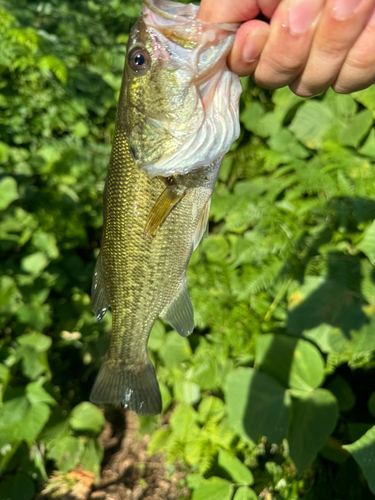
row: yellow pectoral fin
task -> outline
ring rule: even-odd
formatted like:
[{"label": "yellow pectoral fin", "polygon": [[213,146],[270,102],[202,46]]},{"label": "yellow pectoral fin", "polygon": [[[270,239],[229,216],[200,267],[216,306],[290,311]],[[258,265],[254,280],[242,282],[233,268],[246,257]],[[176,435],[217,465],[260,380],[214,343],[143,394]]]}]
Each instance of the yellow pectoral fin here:
[{"label": "yellow pectoral fin", "polygon": [[144,240],[155,233],[163,223],[177,203],[185,196],[187,190],[178,188],[176,185],[168,185],[165,189],[161,194],[153,207],[150,212],[148,219],[146,223],[144,234]]}]

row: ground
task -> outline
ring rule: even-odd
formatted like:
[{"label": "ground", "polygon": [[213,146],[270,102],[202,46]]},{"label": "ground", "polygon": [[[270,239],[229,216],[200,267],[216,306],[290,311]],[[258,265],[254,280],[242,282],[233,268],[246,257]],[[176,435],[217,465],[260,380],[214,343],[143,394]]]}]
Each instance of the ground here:
[{"label": "ground", "polygon": [[101,473],[99,481],[94,482],[94,475],[79,466],[67,475],[55,474],[51,476],[47,485],[37,500],[135,500],[179,500],[188,496],[185,480],[185,474],[181,467],[175,466],[175,470],[172,475],[168,472],[162,455],[148,456],[147,451],[147,444],[150,439],[149,435],[139,436],[139,425],[137,416],[133,413],[122,410],[114,410],[107,415],[107,422],[99,439],[105,452]]}]

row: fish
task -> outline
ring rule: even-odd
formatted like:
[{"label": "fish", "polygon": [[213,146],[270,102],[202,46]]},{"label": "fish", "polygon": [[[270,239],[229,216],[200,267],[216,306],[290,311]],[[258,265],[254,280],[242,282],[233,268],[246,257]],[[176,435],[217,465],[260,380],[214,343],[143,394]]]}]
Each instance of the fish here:
[{"label": "fish", "polygon": [[162,318],[184,338],[194,331],[194,313],[187,285],[186,270],[191,254],[205,233],[208,222],[211,197],[223,157],[239,134],[239,97],[242,89],[239,80],[226,66],[226,57],[231,49],[238,25],[214,25],[200,21],[197,17],[198,7],[164,0],[143,0],[142,13],[130,32],[118,105],[113,143],[103,197],[103,230],[101,247],[95,268],[91,296],[93,312],[100,321],[110,306],[112,313],[112,328],[110,344],[90,394],[90,401],[96,404],[119,404],[141,415],[156,415],[162,411],[162,400],[154,368],[149,358],[147,347],[149,335],[157,318]]}]

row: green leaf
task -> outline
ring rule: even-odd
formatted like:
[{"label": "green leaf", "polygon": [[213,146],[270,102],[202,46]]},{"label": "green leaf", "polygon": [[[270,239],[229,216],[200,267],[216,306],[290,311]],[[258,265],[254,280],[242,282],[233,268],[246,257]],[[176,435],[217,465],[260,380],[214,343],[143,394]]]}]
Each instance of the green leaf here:
[{"label": "green leaf", "polygon": [[171,428],[174,432],[176,437],[182,440],[188,439],[189,435],[193,435],[193,430],[198,428],[195,423],[197,419],[197,413],[191,406],[181,405],[176,406],[170,418],[170,422]]},{"label": "green leaf", "polygon": [[216,359],[212,357],[200,361],[194,368],[193,372],[191,376],[191,380],[198,384],[201,389],[206,390],[213,389],[217,385],[218,369],[218,365]]},{"label": "green leaf", "polygon": [[348,146],[357,147],[360,142],[365,136],[369,131],[372,125],[373,121],[372,115],[369,110],[363,110],[354,116],[344,122],[343,127],[340,131],[338,137],[339,144],[344,146]]},{"label": "green leaf", "polygon": [[97,434],[101,432],[105,422],[105,419],[101,411],[94,405],[88,402],[83,402],[74,407],[70,415],[69,420],[70,425],[74,430],[79,431],[91,431]]},{"label": "green leaf", "polygon": [[271,376],[286,387],[302,390],[310,390],[319,386],[324,379],[324,361],[318,349],[309,342],[282,335],[267,334],[258,337],[256,343],[256,362],[259,366],[260,370],[265,372]]},{"label": "green leaf", "polygon": [[218,458],[218,465],[223,469],[230,475],[234,482],[241,484],[249,485],[253,484],[254,480],[253,475],[249,469],[236,457],[232,455],[223,449],[220,448]]},{"label": "green leaf", "polygon": [[37,404],[32,404],[29,409],[22,421],[20,428],[20,437],[29,441],[35,440],[42,430],[44,426],[48,420],[50,415],[50,409],[47,404],[43,403]]},{"label": "green leaf", "polygon": [[360,272],[353,257],[347,256],[342,264],[341,259],[331,265],[337,268],[337,279],[314,276],[307,276],[304,283],[295,294],[299,298],[289,310],[287,328],[289,333],[299,337],[303,336],[315,342],[323,352],[348,352],[355,353],[364,352],[375,348],[375,317],[368,317],[365,311],[365,303],[360,293],[352,288],[351,281],[357,282]]},{"label": "green leaf", "polygon": [[2,480],[0,484],[0,500],[33,500],[35,493],[35,488],[33,480],[26,474],[18,473],[17,474],[9,476]]},{"label": "green leaf", "polygon": [[46,403],[51,405],[55,405],[56,403],[55,399],[40,385],[40,381],[36,381],[38,382],[33,382],[29,383],[26,387],[26,393],[31,404]]},{"label": "green leaf", "polygon": [[39,68],[45,71],[50,71],[63,83],[67,83],[67,71],[65,66],[61,60],[56,57],[52,55],[48,55],[43,57],[39,59],[38,64]]},{"label": "green leaf", "polygon": [[152,351],[159,351],[162,347],[166,340],[166,335],[164,326],[160,320],[157,320],[154,324],[154,325],[151,331],[148,343],[148,348]]},{"label": "green leaf", "polygon": [[91,438],[85,443],[85,447],[80,462],[83,468],[86,470],[94,473],[96,478],[98,479],[100,475],[100,465],[102,461],[103,457],[103,449],[101,445],[95,439]]},{"label": "green leaf", "polygon": [[1,178],[0,183],[0,210],[4,210],[14,201],[18,198],[17,181],[12,177],[7,177]]},{"label": "green leaf", "polygon": [[363,252],[370,261],[372,265],[375,265],[375,220],[367,229],[364,234],[364,236],[360,243],[357,245],[357,249]]},{"label": "green leaf", "polygon": [[256,442],[262,436],[266,436],[271,443],[279,443],[286,437],[289,425],[290,399],[289,393],[278,383],[264,373],[245,368],[240,368],[230,373],[227,377],[224,389],[228,410],[229,421],[235,430],[244,437]]},{"label": "green leaf", "polygon": [[33,332],[28,334],[20,335],[17,339],[18,344],[22,346],[30,346],[34,348],[37,352],[41,353],[47,351],[51,347],[52,343],[52,339],[47,336],[37,332]]},{"label": "green leaf", "polygon": [[232,493],[232,488],[231,484],[227,481],[218,477],[212,477],[203,483],[203,485],[197,487],[194,491],[192,496],[192,500],[230,500]]},{"label": "green leaf", "polygon": [[335,428],[338,416],[338,406],[335,398],[328,390],[322,389],[317,389],[309,393],[303,392],[298,393],[298,399],[293,399],[292,404],[292,409],[290,426],[288,436],[290,455],[300,473],[309,467],[328,437]]},{"label": "green leaf", "polygon": [[170,368],[178,366],[192,354],[189,342],[187,339],[182,337],[177,333],[173,331],[169,331],[166,337],[166,340],[160,350],[159,354],[162,359],[166,367]]},{"label": "green leaf", "polygon": [[340,411],[347,411],[351,409],[354,405],[356,400],[353,390],[349,383],[343,378],[339,375],[336,375],[329,383],[326,388],[332,392],[338,401]]},{"label": "green leaf", "polygon": [[333,114],[329,107],[325,103],[314,100],[311,100],[304,103],[298,110],[289,128],[300,141],[306,146],[311,149],[320,149],[322,145],[324,135],[333,121]]},{"label": "green leaf", "polygon": [[8,443],[14,443],[26,440],[31,442],[37,438],[49,418],[50,412],[49,406],[43,403],[35,404],[30,404],[26,396],[22,395],[8,400],[4,402],[0,409],[0,448]]},{"label": "green leaf", "polygon": [[375,426],[374,426],[364,434],[360,439],[353,443],[348,445],[342,447],[350,452],[362,470],[368,482],[370,490],[375,494]]},{"label": "green leaf", "polygon": [[206,423],[210,418],[216,421],[220,421],[223,417],[225,413],[225,406],[224,402],[220,399],[216,397],[212,396],[205,396],[202,400],[198,407],[199,421],[202,423]]},{"label": "green leaf", "polygon": [[187,405],[192,405],[198,403],[201,397],[200,387],[196,384],[187,380],[176,379],[174,385],[174,396],[177,401],[183,403]]},{"label": "green leaf", "polygon": [[220,235],[212,235],[203,241],[202,247],[206,254],[207,260],[211,262],[222,262],[227,257],[229,249],[229,244],[225,237]]},{"label": "green leaf", "polygon": [[3,164],[7,162],[9,157],[10,147],[5,143],[1,141],[0,142],[0,164]]},{"label": "green leaf", "polygon": [[242,486],[237,489],[237,490],[233,498],[233,500],[258,500],[258,496],[253,489],[250,488],[246,486]]},{"label": "green leaf", "polygon": [[375,417],[375,392],[372,392],[368,401],[367,405],[369,410],[371,414]]},{"label": "green leaf", "polygon": [[57,468],[64,472],[68,472],[78,465],[81,460],[82,455],[84,451],[84,442],[82,438],[78,438],[71,436],[65,436],[60,439],[53,442],[49,448],[47,455],[49,459],[55,460]]},{"label": "green leaf", "polygon": [[36,252],[32,254],[25,257],[21,260],[21,268],[26,272],[35,276],[39,275],[48,265],[49,261],[45,253],[41,252]]},{"label": "green leaf", "polygon": [[49,258],[54,259],[59,256],[59,251],[57,247],[55,235],[41,231],[37,231],[39,232],[34,233],[32,237],[32,243],[36,249],[40,250],[46,253]]},{"label": "green leaf", "polygon": [[372,85],[366,89],[352,94],[352,97],[372,112],[374,119],[375,117],[375,89],[374,85]]},{"label": "green leaf", "polygon": [[375,129],[373,128],[372,128],[364,144],[360,149],[359,152],[363,155],[370,156],[368,157],[375,158]]}]

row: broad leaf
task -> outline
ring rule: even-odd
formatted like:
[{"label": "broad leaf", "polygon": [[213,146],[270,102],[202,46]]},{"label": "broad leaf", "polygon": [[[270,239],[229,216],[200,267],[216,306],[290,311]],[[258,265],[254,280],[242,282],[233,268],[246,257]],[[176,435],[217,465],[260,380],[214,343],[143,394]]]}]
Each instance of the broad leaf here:
[{"label": "broad leaf", "polygon": [[375,426],[374,426],[369,430],[359,439],[355,442],[351,444],[342,446],[352,454],[354,458],[361,468],[368,482],[371,491],[375,494]]},{"label": "broad leaf", "polygon": [[311,465],[321,447],[323,446],[327,438],[335,428],[338,416],[338,407],[335,397],[328,391],[324,389],[317,389],[309,393],[303,392],[298,393],[298,399],[293,399],[292,404],[292,409],[290,426],[288,436],[291,457],[300,473]]},{"label": "broad leaf", "polygon": [[258,500],[258,496],[255,492],[255,491],[250,488],[246,486],[242,486],[237,489],[237,490],[233,498],[233,500]]},{"label": "broad leaf", "polygon": [[94,405],[88,402],[83,402],[74,407],[70,415],[69,420],[70,425],[74,430],[79,431],[89,431],[93,432],[97,434],[101,431],[105,423],[105,419],[102,412]]},{"label": "broad leaf", "polygon": [[216,477],[212,477],[194,490],[192,497],[192,500],[230,500],[232,493],[232,488],[231,483],[223,479]]},{"label": "broad leaf", "polygon": [[1,178],[0,183],[0,210],[4,210],[14,201],[18,198],[17,184],[16,180],[12,177],[8,177]]},{"label": "broad leaf", "polygon": [[229,420],[234,429],[240,434],[255,442],[262,436],[266,436],[270,442],[279,443],[286,437],[289,425],[290,397],[288,393],[280,384],[264,373],[255,371],[252,369],[240,368],[228,374],[224,388],[228,410]]},{"label": "broad leaf", "polygon": [[305,341],[283,335],[266,334],[258,337],[256,343],[256,361],[260,369],[285,386],[293,389],[306,390],[310,390],[319,386],[322,382],[324,378],[324,361],[317,348],[310,343]]},{"label": "broad leaf", "polygon": [[253,484],[254,480],[253,476],[250,470],[236,457],[232,455],[223,449],[220,448],[218,458],[218,465],[226,471],[236,483],[249,485]]},{"label": "broad leaf", "polygon": [[33,481],[27,474],[18,473],[17,474],[9,476],[2,480],[0,484],[0,496],[1,500],[32,500],[35,495],[35,486]]},{"label": "broad leaf", "polygon": [[78,465],[80,463],[82,455],[84,451],[84,441],[82,438],[78,438],[71,436],[65,436],[60,439],[52,442],[47,451],[47,458],[55,460],[57,468],[64,472],[68,472]]}]

